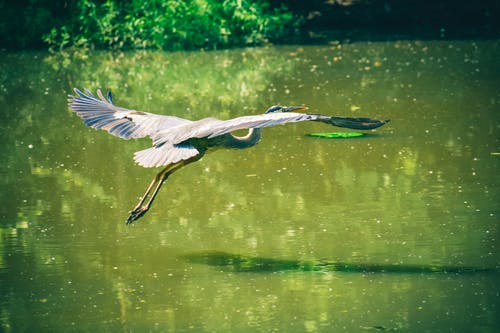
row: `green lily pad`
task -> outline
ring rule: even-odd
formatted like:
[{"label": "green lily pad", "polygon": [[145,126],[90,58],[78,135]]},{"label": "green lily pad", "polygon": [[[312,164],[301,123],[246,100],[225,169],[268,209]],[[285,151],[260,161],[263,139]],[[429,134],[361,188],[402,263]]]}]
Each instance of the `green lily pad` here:
[{"label": "green lily pad", "polygon": [[366,135],[366,133],[358,132],[330,132],[326,133],[310,133],[306,135],[312,137],[327,138],[350,138],[361,137]]}]

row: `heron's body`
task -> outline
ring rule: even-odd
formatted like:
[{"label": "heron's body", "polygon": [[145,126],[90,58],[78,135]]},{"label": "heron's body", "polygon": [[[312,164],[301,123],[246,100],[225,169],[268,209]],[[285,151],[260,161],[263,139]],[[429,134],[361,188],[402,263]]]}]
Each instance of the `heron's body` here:
[{"label": "heron's body", "polygon": [[[149,209],[161,186],[170,174],[187,164],[197,161],[209,150],[216,148],[236,148],[241,149],[251,147],[257,144],[261,137],[262,128],[291,122],[312,121],[317,121],[337,126],[358,129],[373,129],[381,126],[387,122],[366,118],[351,118],[292,112],[306,110],[308,107],[298,106],[289,107],[281,106],[274,106],[268,109],[265,114],[239,117],[228,120],[221,120],[213,118],[205,118],[197,121],[193,121],[173,116],[160,115],[127,109],[115,106],[110,93],[105,97],[99,89],[97,93],[98,98],[86,89],[85,93],[75,88],[76,96],[69,96],[69,107],[84,120],[85,124],[96,129],[103,129],[114,135],[124,139],[139,138],[149,136],[153,141],[153,147],[136,152],[133,157],[136,163],[144,167],[166,167],[156,175],[143,197],[127,219],[127,223],[131,223],[143,215]],[[236,136],[230,133],[242,129],[248,129],[248,134],[244,136]]]}]

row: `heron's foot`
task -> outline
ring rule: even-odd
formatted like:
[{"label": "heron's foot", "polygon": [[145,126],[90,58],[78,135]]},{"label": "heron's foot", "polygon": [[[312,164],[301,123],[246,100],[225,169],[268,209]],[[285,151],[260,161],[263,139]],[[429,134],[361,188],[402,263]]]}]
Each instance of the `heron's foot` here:
[{"label": "heron's foot", "polygon": [[131,211],[129,216],[126,221],[127,226],[128,225],[132,223],[141,217],[147,212],[149,208],[144,206],[140,206],[135,208]]}]

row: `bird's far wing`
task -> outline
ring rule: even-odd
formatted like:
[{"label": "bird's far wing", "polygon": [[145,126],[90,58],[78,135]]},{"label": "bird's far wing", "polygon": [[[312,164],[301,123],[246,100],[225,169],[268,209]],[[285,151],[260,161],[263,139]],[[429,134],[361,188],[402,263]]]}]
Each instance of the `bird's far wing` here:
[{"label": "bird's far wing", "polygon": [[115,106],[112,102],[111,92],[108,92],[107,98],[103,96],[101,89],[97,91],[98,98],[87,89],[83,92],[75,88],[76,96],[69,95],[68,103],[71,110],[84,120],[86,125],[96,129],[102,129],[107,131],[111,134],[124,139],[139,138],[149,136],[151,137],[160,130],[192,122],[191,121],[173,116],[165,116],[145,112],[137,111]]},{"label": "bird's far wing", "polygon": [[189,144],[183,143],[185,144],[174,145],[167,143],[159,146],[154,146],[144,150],[138,151],[134,153],[134,159],[136,163],[144,167],[156,167],[168,165],[192,158],[201,153],[196,148]]},{"label": "bird's far wing", "polygon": [[220,121],[210,128],[210,133],[207,138],[212,138],[218,136],[241,129],[250,128],[260,128],[292,122],[311,121],[316,121],[339,127],[364,130],[368,130],[377,128],[389,122],[389,120],[384,121],[368,118],[358,118],[331,116],[316,114],[310,114],[290,112],[275,112],[252,116],[245,116],[232,119],[225,121]]},{"label": "bird's far wing", "polygon": [[159,145],[164,143],[179,144],[191,138],[211,138],[242,129],[253,128],[259,128],[281,124],[289,122],[297,122],[317,119],[320,116],[300,113],[286,112],[288,113],[277,112],[265,114],[239,117],[224,121],[213,118],[207,118],[177,127],[171,130],[164,130],[160,131],[153,136],[153,145]]},{"label": "bird's far wing", "polygon": [[216,126],[212,127],[210,132],[206,137],[211,138],[242,129],[253,128],[262,128],[292,122],[310,121],[315,120],[322,116],[310,114],[287,112],[286,113],[280,112],[274,112],[276,113],[260,114],[262,115],[245,116],[219,122]]}]

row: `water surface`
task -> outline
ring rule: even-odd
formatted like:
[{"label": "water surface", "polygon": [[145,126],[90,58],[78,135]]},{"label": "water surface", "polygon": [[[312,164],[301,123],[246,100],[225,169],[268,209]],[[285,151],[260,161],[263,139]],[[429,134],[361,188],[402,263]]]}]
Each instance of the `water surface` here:
[{"label": "water surface", "polygon": [[[332,44],[324,46],[288,46],[209,52],[143,52],[52,55],[40,52],[0,53],[0,164],[0,328],[7,332],[61,331],[256,332],[355,332],[391,330],[414,332],[497,332],[500,290],[496,271],[473,273],[390,270],[320,271],[299,269],[240,270],[185,259],[190,256],[218,253],[284,262],[339,262],[362,267],[472,267],[491,270],[499,267],[500,165],[500,45],[498,41],[404,41],[381,43]],[[307,137],[307,133],[337,130],[318,123],[291,124],[264,130],[261,144],[245,151],[218,151],[176,173],[165,185],[150,212],[131,227],[123,223],[157,170],[134,166],[133,152],[150,146],[150,139],[126,141],[87,127],[66,108],[66,96],[75,87],[112,88],[115,104],[128,108],[195,119],[212,116],[223,119],[248,114],[259,114],[272,104],[306,104],[316,113],[391,119],[391,123],[361,138],[332,140]]]}]

